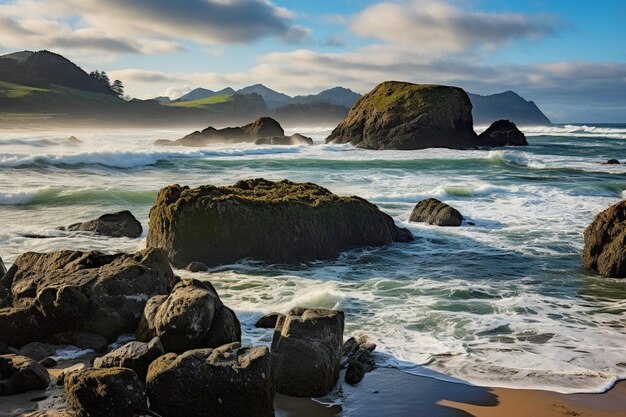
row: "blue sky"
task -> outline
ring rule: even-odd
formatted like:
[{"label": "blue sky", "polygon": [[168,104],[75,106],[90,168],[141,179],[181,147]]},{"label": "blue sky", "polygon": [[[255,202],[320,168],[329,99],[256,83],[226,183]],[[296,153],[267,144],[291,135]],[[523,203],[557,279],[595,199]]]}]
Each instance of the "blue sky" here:
[{"label": "blue sky", "polygon": [[230,86],[237,88],[256,83],[262,83],[288,94],[311,93],[339,85],[364,93],[380,82],[390,79],[457,85],[475,93],[488,94],[511,89],[536,102],[552,120],[559,122],[606,122],[626,120],[626,2],[614,0],[597,1],[393,0],[386,1],[346,0],[323,1],[301,0],[50,0],[0,0],[0,52],[47,49],[61,53],[87,70],[100,69],[125,82],[127,92],[136,97],[146,98],[164,94],[175,97],[197,86],[214,89]]}]

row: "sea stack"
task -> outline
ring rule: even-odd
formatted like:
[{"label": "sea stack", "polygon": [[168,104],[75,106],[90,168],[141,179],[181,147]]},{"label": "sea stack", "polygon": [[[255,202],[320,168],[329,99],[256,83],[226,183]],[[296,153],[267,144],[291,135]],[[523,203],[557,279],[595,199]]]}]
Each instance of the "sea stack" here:
[{"label": "sea stack", "polygon": [[467,93],[461,88],[448,86],[391,81],[387,81],[380,84],[362,98],[353,106],[345,120],[337,126],[326,140],[327,143],[350,143],[361,148],[383,150],[410,150],[432,148],[466,149],[478,146],[477,136],[473,130],[472,105]]},{"label": "sea stack", "polygon": [[222,187],[209,185],[192,188],[173,185],[160,190],[156,203],[150,211],[148,246],[164,249],[174,266],[183,267],[194,261],[202,262],[208,266],[233,263],[245,258],[250,258],[272,263],[292,264],[322,259],[335,259],[342,251],[365,246],[379,246],[395,242],[407,242],[414,239],[409,231],[396,226],[392,218],[379,210],[376,206],[359,197],[341,197],[320,186],[310,183],[297,183],[286,180],[276,182],[263,179],[253,179],[238,182],[231,186]]}]

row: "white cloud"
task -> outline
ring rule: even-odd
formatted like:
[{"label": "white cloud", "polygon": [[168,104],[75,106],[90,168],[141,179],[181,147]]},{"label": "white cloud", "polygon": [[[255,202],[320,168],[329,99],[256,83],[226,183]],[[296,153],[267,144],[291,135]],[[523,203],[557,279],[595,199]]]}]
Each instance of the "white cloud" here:
[{"label": "white cloud", "polygon": [[350,29],[358,36],[378,39],[396,43],[410,44],[416,49],[441,53],[464,51],[467,47],[477,46],[493,47],[504,44],[518,38],[536,39],[554,32],[559,25],[559,21],[552,16],[544,15],[525,16],[520,14],[471,12],[466,11],[446,2],[430,0],[411,0],[407,2],[387,2],[374,4],[355,16],[350,25]]}]

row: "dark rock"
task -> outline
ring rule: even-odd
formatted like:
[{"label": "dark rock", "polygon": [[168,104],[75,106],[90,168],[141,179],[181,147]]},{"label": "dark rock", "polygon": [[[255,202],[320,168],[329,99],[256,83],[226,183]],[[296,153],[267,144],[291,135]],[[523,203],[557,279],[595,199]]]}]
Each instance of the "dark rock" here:
[{"label": "dark rock", "polygon": [[10,353],[10,347],[4,342],[0,340],[0,355],[4,355],[5,354]]},{"label": "dark rock", "polygon": [[313,145],[313,140],[310,138],[300,134],[296,133],[291,136],[275,136],[262,138],[255,141],[255,144],[260,145],[283,145],[287,146],[300,145]]},{"label": "dark rock", "polygon": [[81,231],[92,232],[101,235],[113,237],[122,237],[137,238],[141,236],[142,232],[142,227],[140,222],[128,211],[123,211],[116,213],[103,215],[96,219],[81,223],[73,224],[67,227],[67,231]]},{"label": "dark rock", "polygon": [[351,361],[348,365],[346,371],[345,378],[344,378],[347,383],[353,385],[357,384],[364,378],[365,374],[365,369],[363,365],[358,361]]},{"label": "dark rock", "polygon": [[0,309],[0,327],[4,341],[13,346],[20,346],[33,341],[45,341],[56,333],[85,330],[99,334],[113,342],[121,333],[135,332],[147,300],[154,295],[170,293],[173,284],[174,276],[165,254],[159,250],[150,249],[133,254],[117,254],[109,255],[98,252],[62,251],[44,254],[30,252],[19,256],[3,280],[10,288],[12,303],[10,307]]},{"label": "dark rock", "polygon": [[50,342],[57,344],[71,345],[81,349],[90,349],[98,353],[104,353],[107,349],[109,345],[108,340],[101,335],[85,331],[68,331],[70,332],[57,333],[50,338]]},{"label": "dark rock", "polygon": [[[615,165],[620,164],[620,161],[616,159],[610,159],[605,163],[611,165]],[[1,259],[0,261],[1,263]]]},{"label": "dark rock", "polygon": [[391,217],[383,213],[374,205],[359,197],[340,197],[321,187],[311,183],[296,183],[285,180],[278,182],[261,179],[240,181],[230,187],[203,186],[192,189],[175,185],[164,188],[159,193],[156,204],[150,211],[150,225],[147,242],[148,246],[165,249],[174,265],[182,267],[193,261],[201,261],[210,266],[232,263],[249,257],[272,263],[298,263],[320,259],[334,259],[342,251],[364,246],[378,246],[394,242],[407,242],[414,239],[409,231],[397,227]]},{"label": "dark rock", "polygon": [[154,327],[156,320],[156,316],[159,308],[169,296],[166,295],[158,295],[149,299],[146,304],[143,312],[135,335],[137,340],[146,342],[157,336],[156,335],[156,330]]},{"label": "dark rock", "polygon": [[38,342],[32,342],[23,346],[17,353],[18,354],[36,361],[40,361],[43,359],[56,353],[57,346],[51,344]]},{"label": "dark rock", "polygon": [[57,365],[57,361],[54,359],[50,357],[47,357],[39,361],[40,364],[46,368],[51,368]]},{"label": "dark rock", "polygon": [[0,396],[12,395],[26,392],[34,390],[45,390],[50,383],[48,372],[42,365],[32,359],[17,355],[0,355]]},{"label": "dark rock", "polygon": [[134,417],[147,412],[147,399],[144,386],[135,372],[129,369],[118,367],[114,368],[98,369],[91,368],[71,373],[65,377],[64,386],[68,404],[78,417]]},{"label": "dark rock", "polygon": [[73,372],[80,371],[87,369],[87,366],[83,363],[78,363],[64,369],[59,375],[57,378],[56,385],[59,386],[63,386],[66,376]]},{"label": "dark rock", "polygon": [[514,123],[507,120],[499,120],[491,124],[489,128],[478,136],[481,146],[495,147],[510,146],[527,146],[528,144],[525,135],[518,129]]},{"label": "dark rock", "polygon": [[1,257],[0,258],[0,285],[2,281],[1,281],[5,274],[6,274],[7,270],[5,265]]},{"label": "dark rock", "polygon": [[409,150],[429,148],[443,148],[464,149],[478,146],[477,137],[473,129],[472,112],[472,105],[466,92],[459,88],[439,85],[424,85],[401,82],[390,81],[380,84],[358,101],[351,109],[346,119],[334,129],[330,136],[326,139],[326,143],[350,143],[356,146],[369,149],[386,149]]},{"label": "dark rock", "polygon": [[362,335],[357,338],[351,337],[343,344],[342,351],[343,358],[342,359],[342,367],[348,367],[351,362],[358,362],[363,366],[364,372],[369,372],[374,369],[376,365],[372,353],[375,349],[376,345],[369,342],[367,336]]},{"label": "dark rock", "polygon": [[430,198],[419,202],[414,208],[409,219],[410,222],[421,222],[439,226],[459,226],[462,224],[463,216],[454,208],[434,198]]},{"label": "dark rock", "polygon": [[605,277],[620,278],[626,278],[626,199],[610,207],[597,215],[594,220],[586,229],[584,233],[584,247],[582,255],[582,265],[586,268],[596,271]]},{"label": "dark rock", "polygon": [[68,143],[75,144],[79,144],[83,142],[83,141],[74,136],[70,136],[67,140]]},{"label": "dark rock", "polygon": [[286,316],[279,318],[275,328],[271,347],[272,371],[276,391],[286,395],[298,397],[320,397],[331,391],[338,379],[341,363],[344,322],[344,314],[340,311],[317,309],[309,309],[297,308],[291,310]]},{"label": "dark rock", "polygon": [[280,313],[277,313],[273,312],[275,313],[270,313],[265,315],[258,319],[256,323],[255,322],[255,327],[260,328],[274,329],[279,318],[284,317],[284,315]]},{"label": "dark rock", "polygon": [[267,347],[241,347],[237,342],[214,349],[201,349],[188,351],[180,355],[168,354],[160,357],[150,365],[147,377],[147,386],[151,409],[164,417],[242,417],[246,416],[263,417],[274,417],[273,404],[274,392],[270,375],[270,359]]},{"label": "dark rock", "polygon": [[185,269],[188,271],[193,272],[205,272],[208,270],[208,266],[201,262],[198,262],[194,261],[194,262],[189,263]]},{"label": "dark rock", "polygon": [[175,141],[161,140],[155,142],[156,145],[175,146],[206,146],[210,144],[221,143],[239,143],[248,142],[252,143],[259,139],[269,137],[284,137],[284,130],[276,120],[268,117],[261,117],[254,122],[244,126],[238,127],[229,127],[222,129],[216,129],[212,127],[208,127],[202,131],[197,131]]},{"label": "dark rock", "polygon": [[95,359],[93,364],[95,368],[107,368],[118,367],[129,368],[136,372],[141,380],[145,381],[148,368],[153,361],[164,354],[163,346],[158,338],[155,338],[148,343],[136,341],[130,342],[116,349],[101,357]]},{"label": "dark rock", "polygon": [[165,298],[159,297],[161,304],[151,303],[147,306],[143,316],[147,322],[139,326],[140,330],[137,334],[138,340],[147,341],[146,336],[152,337],[159,336],[165,352],[174,352],[181,353],[191,349],[200,348],[215,348],[228,343],[241,341],[241,331],[240,324],[236,316],[228,307],[224,306],[214,288],[209,282],[192,279],[184,279],[174,287],[171,294]]}]

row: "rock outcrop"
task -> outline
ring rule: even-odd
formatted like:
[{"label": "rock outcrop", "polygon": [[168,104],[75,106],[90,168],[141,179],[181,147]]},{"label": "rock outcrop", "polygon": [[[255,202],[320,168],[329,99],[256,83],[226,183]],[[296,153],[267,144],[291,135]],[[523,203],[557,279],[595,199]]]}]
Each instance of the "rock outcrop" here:
[{"label": "rock outcrop", "polygon": [[472,105],[466,92],[459,88],[439,85],[426,85],[389,81],[380,84],[358,101],[351,109],[346,119],[338,125],[326,140],[327,143],[350,143],[356,146],[368,149],[385,149],[408,150],[431,148],[443,148],[464,149],[478,146],[477,137],[473,129],[472,112]]},{"label": "rock outcrop", "polygon": [[1,257],[0,258],[0,280],[2,280],[2,279],[6,273],[7,272],[6,267]]},{"label": "rock outcrop", "polygon": [[481,146],[495,147],[512,146],[527,146],[528,144],[525,136],[517,127],[514,123],[507,120],[498,120],[491,124],[488,129],[481,133],[478,137]]},{"label": "rock outcrop", "polygon": [[241,330],[239,321],[234,312],[223,304],[214,288],[209,282],[192,279],[184,279],[176,285],[170,295],[166,297],[157,297],[154,301],[147,303],[137,334],[137,338],[144,341],[148,338],[159,337],[165,351],[170,352],[182,353],[188,350],[199,348],[215,348],[228,343],[241,341]]},{"label": "rock outcrop", "polygon": [[605,277],[622,278],[626,278],[626,200],[618,203],[610,207],[597,215],[594,220],[586,229],[584,233],[584,247],[582,255],[582,265],[586,268],[596,271]]},{"label": "rock outcrop", "polygon": [[203,262],[198,262],[194,261],[189,264],[185,269],[190,272],[205,272],[208,270],[208,266],[202,263]]},{"label": "rock outcrop", "polygon": [[93,365],[96,368],[107,368],[120,367],[132,369],[139,377],[143,382],[145,380],[149,366],[156,359],[164,354],[164,350],[159,338],[155,338],[147,343],[136,341],[130,342],[110,352],[105,355],[94,360]]},{"label": "rock outcrop", "polygon": [[222,187],[207,185],[192,189],[178,185],[169,186],[160,191],[155,205],[150,212],[150,227],[147,240],[148,246],[164,249],[175,266],[183,267],[196,260],[210,266],[233,263],[244,258],[251,258],[274,263],[298,263],[320,259],[334,259],[343,251],[364,246],[378,246],[394,242],[407,242],[414,239],[406,229],[398,228],[391,217],[383,213],[374,205],[359,197],[340,197],[317,185],[310,183],[296,183],[285,180],[278,182],[261,179],[239,181],[232,186]]},{"label": "rock outcrop", "polygon": [[160,357],[150,365],[147,377],[147,386],[151,409],[164,417],[242,417],[246,416],[263,417],[274,417],[273,403],[274,393],[270,372],[270,357],[267,347],[241,347],[238,342],[215,349],[207,349],[191,350],[179,355],[171,353]]},{"label": "rock outcrop", "polygon": [[77,417],[133,417],[141,415],[147,412],[147,399],[144,385],[135,372],[129,369],[117,367],[116,368],[98,369],[91,368],[71,373],[64,378],[64,387],[68,404]]},{"label": "rock outcrop", "polygon": [[313,140],[309,137],[297,133],[290,136],[275,136],[262,138],[255,141],[255,144],[260,145],[283,145],[287,146],[300,145],[313,145]]},{"label": "rock outcrop", "polygon": [[136,329],[148,298],[158,294],[167,294],[171,291],[175,278],[166,256],[161,250],[148,249],[134,254],[105,254],[97,252],[63,251],[48,253],[26,253],[18,257],[3,279],[1,284],[10,292],[11,306],[0,309],[0,326],[3,340],[11,346],[19,347],[31,341],[44,341],[52,335],[63,332],[84,330],[99,334],[113,342],[119,334],[132,332]]},{"label": "rock outcrop", "polygon": [[283,314],[274,312],[275,313],[270,313],[263,316],[259,318],[255,324],[255,327],[259,328],[274,329],[279,319],[284,316]]},{"label": "rock outcrop", "polygon": [[369,342],[367,336],[362,335],[357,338],[353,337],[349,338],[343,345],[342,350],[342,368],[346,368],[345,381],[352,385],[359,383],[367,373],[374,369],[376,365],[372,353],[375,349],[376,345]]},{"label": "rock outcrop", "polygon": [[122,211],[116,213],[103,215],[96,219],[80,223],[73,224],[67,227],[67,231],[77,231],[92,232],[99,235],[114,237],[122,237],[137,238],[141,236],[142,232],[142,227],[140,222],[134,217],[130,211]]},{"label": "rock outcrop", "polygon": [[196,131],[180,139],[174,141],[166,140],[158,140],[154,144],[169,146],[188,146],[195,147],[206,146],[212,144],[224,143],[228,144],[237,143],[253,143],[259,139],[275,137],[284,137],[284,130],[277,121],[269,117],[261,117],[252,123],[239,127],[229,127],[221,129],[217,129],[213,127],[209,127],[201,131]]},{"label": "rock outcrop", "polygon": [[294,308],[286,316],[279,318],[275,328],[271,347],[272,371],[276,391],[286,395],[300,397],[320,397],[330,392],[338,380],[341,364],[344,323],[344,315],[342,311],[315,309]]},{"label": "rock outcrop", "polygon": [[0,355],[0,396],[12,395],[26,392],[34,390],[45,390],[50,383],[49,373],[44,366],[29,358],[22,356],[12,354],[8,355]]},{"label": "rock outcrop", "polygon": [[[620,163],[620,161],[616,159],[611,159],[607,160],[606,164],[611,165],[619,165]],[[1,263],[1,259],[0,261]]]},{"label": "rock outcrop", "polygon": [[463,217],[459,211],[448,205],[434,198],[430,198],[419,202],[414,208],[409,219],[410,222],[421,222],[439,226],[461,226],[463,219]]}]

